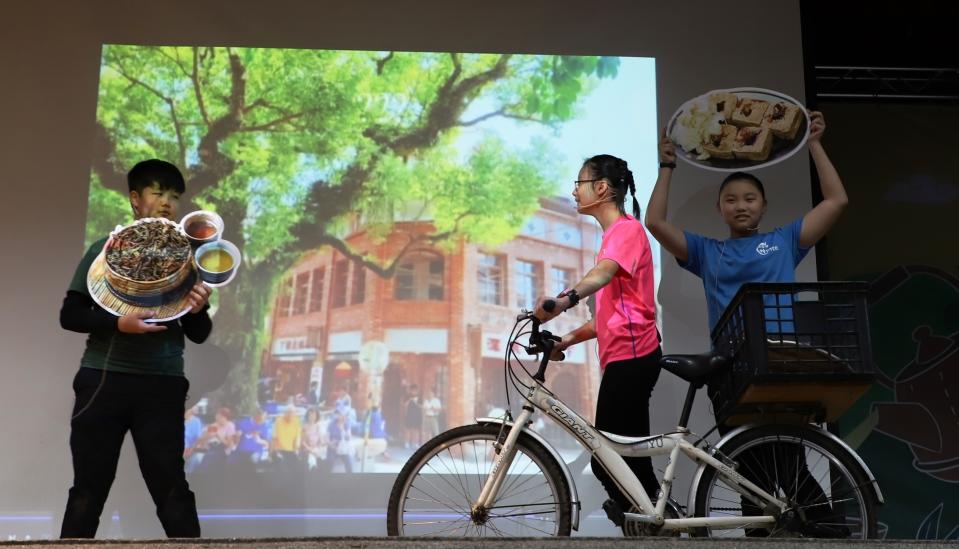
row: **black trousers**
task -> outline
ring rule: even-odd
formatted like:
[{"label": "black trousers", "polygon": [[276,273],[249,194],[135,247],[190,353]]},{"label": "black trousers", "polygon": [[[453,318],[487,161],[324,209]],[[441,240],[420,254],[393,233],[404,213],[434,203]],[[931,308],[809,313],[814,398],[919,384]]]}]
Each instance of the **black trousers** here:
[{"label": "black trousers", "polygon": [[[649,399],[660,374],[661,368],[659,362],[662,355],[661,349],[657,348],[654,352],[640,358],[614,362],[607,364],[601,382],[597,403],[595,425],[598,429],[615,434],[634,437],[650,435]],[[655,496],[660,485],[654,472],[651,457],[623,457],[627,464],[640,481],[652,500]],[[599,462],[594,458],[591,462],[593,472],[603,485],[610,497],[616,501],[624,511],[630,510],[631,504]]]},{"label": "black trousers", "polygon": [[102,371],[82,367],[72,383],[76,398],[72,416],[70,442],[74,472],[73,485],[70,489],[61,530],[61,538],[91,538],[95,536],[102,511],[115,475],[122,444],[127,431],[132,435],[143,477],[156,507],[156,511],[167,536],[181,538],[201,536],[194,494],[190,491],[184,472],[184,405],[189,383],[185,378],[172,376],[128,374],[108,372],[104,380]]}]

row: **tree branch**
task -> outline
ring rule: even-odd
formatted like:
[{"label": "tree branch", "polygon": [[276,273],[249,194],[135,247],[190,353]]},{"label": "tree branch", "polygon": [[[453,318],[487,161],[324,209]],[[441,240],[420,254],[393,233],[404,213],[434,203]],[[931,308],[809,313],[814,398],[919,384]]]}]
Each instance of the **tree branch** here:
[{"label": "tree branch", "polygon": [[259,107],[273,108],[282,112],[286,112],[281,109],[275,107],[266,100],[262,98],[258,98],[252,103],[244,107],[243,112],[247,114]]},{"label": "tree branch", "polygon": [[458,126],[463,127],[469,127],[494,117],[501,116],[505,115],[505,107],[489,113],[488,113],[468,121],[463,121],[458,123]]},{"label": "tree branch", "polygon": [[291,229],[291,233],[296,236],[302,250],[312,249],[315,245],[311,240],[316,234],[316,226],[322,226],[340,215],[351,207],[356,197],[367,181],[375,166],[375,162],[370,166],[363,166],[355,163],[348,167],[341,177],[338,185],[331,185],[325,181],[317,181],[312,184],[303,206],[307,214],[306,218]]},{"label": "tree branch", "polygon": [[458,54],[452,53],[450,57],[453,64],[453,69],[437,93],[437,97],[423,117],[424,123],[398,136],[395,130],[373,127],[366,131],[365,135],[376,143],[392,151],[403,158],[407,158],[419,150],[434,145],[440,134],[460,124],[459,120],[469,103],[484,86],[504,76],[507,70],[511,55],[502,55],[490,69],[462,79],[462,67]]},{"label": "tree branch", "polygon": [[[210,124],[208,132],[200,140],[197,152],[201,162],[192,173],[191,182],[191,194],[195,195],[207,188],[215,185],[234,171],[236,167],[236,161],[219,151],[220,144],[240,129],[246,97],[245,69],[239,56],[231,52],[229,56],[231,77],[231,93],[225,100],[228,106],[228,111]],[[238,225],[242,219],[232,220]]]},{"label": "tree branch", "polygon": [[538,118],[510,113],[507,110],[517,105],[510,105],[489,113],[477,117],[471,120],[458,122],[457,126],[464,127],[472,126],[492,118],[497,117],[536,123],[555,128],[555,124]]},{"label": "tree branch", "polygon": [[395,51],[391,51],[384,57],[376,60],[376,75],[382,75],[383,70],[387,62],[391,60],[394,56]]},{"label": "tree branch", "polygon": [[128,191],[125,172],[117,159],[116,147],[105,127],[97,120],[95,127],[93,143],[93,157],[92,170],[99,178],[101,184],[106,188],[114,190],[125,196]]},{"label": "tree branch", "polygon": [[293,121],[313,113],[319,112],[320,109],[310,109],[305,111],[288,114],[272,121],[257,125],[242,127],[237,131],[244,132],[250,132],[270,130],[276,127]]},{"label": "tree branch", "polygon": [[189,76],[193,84],[194,92],[203,121],[209,127],[211,123],[205,106],[205,102],[199,76],[199,51],[197,47],[192,48],[193,56],[192,54],[193,61],[192,70]]},{"label": "tree branch", "polygon": [[447,231],[440,233],[435,233],[424,237],[423,240],[424,240],[433,244],[447,239],[459,232],[461,222],[467,217],[468,217],[474,214],[471,212],[463,212],[455,219],[453,228]]},{"label": "tree branch", "polygon": [[[162,47],[152,48],[156,51],[161,55],[165,57],[176,65],[186,77],[190,78],[190,72],[183,66],[180,58],[178,52],[176,56],[172,56],[165,52],[164,52]],[[175,47],[173,51],[178,51]]]},{"label": "tree branch", "polygon": [[411,237],[408,241],[386,267],[376,261],[371,259],[366,255],[353,250],[350,246],[340,239],[325,232],[316,236],[316,242],[320,245],[328,245],[338,251],[352,261],[363,266],[382,278],[392,278],[400,261],[418,239]]},{"label": "tree branch", "polygon": [[115,64],[114,69],[122,76],[134,85],[142,87],[158,97],[168,105],[177,140],[179,155],[178,161],[182,167],[186,168],[186,146],[182,131],[181,125],[177,114],[174,100],[164,94],[154,87],[131,75],[127,72],[118,58],[113,57]]}]

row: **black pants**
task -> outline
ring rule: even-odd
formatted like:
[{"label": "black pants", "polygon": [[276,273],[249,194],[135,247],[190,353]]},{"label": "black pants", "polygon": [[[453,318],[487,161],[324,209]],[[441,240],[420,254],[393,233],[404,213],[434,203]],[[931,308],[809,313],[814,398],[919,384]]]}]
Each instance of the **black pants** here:
[{"label": "black pants", "polygon": [[91,538],[95,536],[101,514],[116,472],[120,452],[127,430],[132,434],[141,471],[156,507],[157,514],[168,537],[200,537],[200,531],[194,494],[190,490],[184,474],[184,403],[189,384],[185,377],[108,373],[98,393],[93,397],[103,378],[101,371],[81,367],[74,380],[73,387],[76,398],[71,425],[70,443],[74,472],[74,481],[69,493],[60,538]]},{"label": "black pants", "polygon": [[[661,368],[659,362],[663,352],[658,348],[653,352],[640,358],[609,363],[606,367],[601,382],[597,403],[595,425],[598,429],[614,434],[635,437],[650,435],[649,399],[660,374]],[[627,464],[640,481],[652,500],[655,496],[660,485],[654,472],[651,457],[623,457]],[[630,510],[631,504],[599,462],[594,458],[591,463],[593,472],[603,485],[610,497],[616,501],[624,511]]]}]

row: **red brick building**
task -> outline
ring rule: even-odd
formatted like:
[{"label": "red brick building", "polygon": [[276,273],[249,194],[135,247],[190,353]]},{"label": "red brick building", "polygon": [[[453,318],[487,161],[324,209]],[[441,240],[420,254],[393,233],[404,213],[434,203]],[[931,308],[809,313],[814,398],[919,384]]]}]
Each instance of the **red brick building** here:
[{"label": "red brick building", "polygon": [[[448,426],[464,424],[505,404],[503,361],[507,337],[520,308],[530,308],[538,295],[553,295],[575,283],[593,266],[601,230],[592,220],[577,214],[570,200],[558,197],[541,201],[541,209],[525,223],[519,236],[493,250],[465,242],[438,248],[422,237],[402,256],[392,277],[383,278],[328,246],[302,257],[289,272],[278,293],[270,327],[270,340],[261,376],[274,378],[274,399],[278,401],[309,391],[311,381],[317,381],[323,398],[339,387],[347,387],[355,408],[365,410],[371,399],[381,402],[387,422],[402,422],[401,405],[408,390],[415,385],[423,393],[432,388],[441,401]],[[566,366],[550,369],[549,386],[570,405],[591,415],[600,376],[594,343],[571,349]],[[430,222],[399,222],[386,241],[377,243],[359,223],[344,239],[351,248],[386,264],[414,237],[428,235],[434,230]],[[559,335],[587,321],[590,315],[584,304],[562,315],[548,326]]]}]

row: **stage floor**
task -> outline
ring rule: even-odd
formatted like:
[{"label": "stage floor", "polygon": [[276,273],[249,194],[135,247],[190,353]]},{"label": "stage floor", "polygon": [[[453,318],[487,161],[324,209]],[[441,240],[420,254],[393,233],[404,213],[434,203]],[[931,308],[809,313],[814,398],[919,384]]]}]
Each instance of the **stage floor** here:
[{"label": "stage floor", "polygon": [[[300,549],[437,549],[455,548],[482,549],[502,549],[503,539],[465,539],[459,540],[439,539],[339,537],[335,538],[241,539],[156,540],[25,541],[13,542],[0,542],[0,547],[65,548],[89,548],[93,546],[150,548],[163,549],[229,549],[233,548]],[[815,549],[821,547],[832,549],[915,549],[920,545],[925,549],[956,549],[956,542],[936,541],[900,541],[880,540],[860,542],[847,542],[830,540],[690,539],[644,538],[579,538],[542,538],[509,540],[510,549],[620,549],[631,548],[668,549],[703,549],[707,548],[734,549],[745,547],[752,549]]]}]

